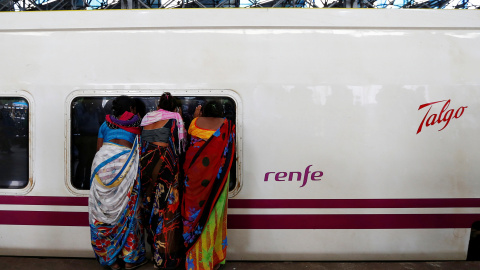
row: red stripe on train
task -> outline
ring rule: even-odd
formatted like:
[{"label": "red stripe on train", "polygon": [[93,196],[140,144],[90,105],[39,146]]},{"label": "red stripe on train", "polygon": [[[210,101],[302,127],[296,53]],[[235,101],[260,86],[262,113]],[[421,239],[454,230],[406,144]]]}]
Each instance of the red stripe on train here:
[{"label": "red stripe on train", "polygon": [[362,215],[354,214],[348,215],[228,215],[228,228],[231,229],[431,229],[454,228],[470,228],[475,221],[480,221],[480,214],[366,214]]},{"label": "red stripe on train", "polygon": [[[420,199],[414,199],[233,199],[229,200],[229,208],[448,208],[471,207],[480,207],[480,198],[450,198]],[[35,196],[0,196],[0,204],[31,205],[51,205],[74,206],[88,206],[88,197],[57,197]]]},{"label": "red stripe on train", "polygon": [[62,212],[40,211],[14,211],[2,210],[0,213],[0,224],[7,225],[32,225],[55,226],[89,226],[88,217],[88,212]]},{"label": "red stripe on train", "polygon": [[[228,215],[228,228],[231,229],[430,229],[453,228],[470,228],[473,222],[480,220],[480,214],[365,214],[361,215],[357,214],[339,215],[234,215]],[[88,213],[84,212],[61,212],[39,211],[0,211],[0,224],[7,225],[32,225],[55,226],[88,226]]]},{"label": "red stripe on train", "polygon": [[0,196],[0,204],[4,204],[27,205],[51,205],[72,206],[88,206],[88,197],[58,197],[36,196]]},{"label": "red stripe on train", "polygon": [[480,207],[480,198],[452,198],[422,199],[416,198],[414,199],[232,199],[228,201],[228,207],[231,208],[448,208],[471,207]]}]

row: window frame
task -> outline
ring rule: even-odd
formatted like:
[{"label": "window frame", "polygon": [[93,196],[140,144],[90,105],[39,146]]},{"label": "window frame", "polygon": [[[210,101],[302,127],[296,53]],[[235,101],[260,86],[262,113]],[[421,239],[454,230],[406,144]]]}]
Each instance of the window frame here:
[{"label": "window frame", "polygon": [[34,186],[34,161],[35,151],[33,146],[34,138],[34,126],[35,120],[33,116],[33,112],[35,108],[35,105],[33,97],[29,92],[22,90],[2,90],[0,93],[0,98],[21,98],[25,99],[28,103],[28,142],[28,182],[26,186],[18,189],[14,189],[0,188],[0,195],[25,195],[31,192]]},{"label": "window frame", "polygon": [[84,89],[82,90],[75,90],[68,95],[65,104],[65,158],[66,162],[65,173],[65,185],[70,192],[77,196],[89,196],[89,190],[81,190],[73,186],[71,179],[71,149],[72,145],[71,132],[72,115],[71,114],[71,106],[74,99],[82,97],[95,97],[118,96],[122,95],[142,97],[158,96],[159,97],[165,92],[169,92],[174,96],[191,96],[198,97],[221,96],[230,98],[235,102],[236,108],[236,184],[235,188],[229,191],[229,198],[233,198],[239,193],[243,186],[242,175],[242,158],[243,154],[242,147],[243,113],[242,106],[242,102],[239,94],[233,90],[227,89],[213,89],[209,90],[201,89],[194,89],[190,90],[184,89],[140,89],[136,90],[108,89],[100,89],[96,90],[92,89]]}]

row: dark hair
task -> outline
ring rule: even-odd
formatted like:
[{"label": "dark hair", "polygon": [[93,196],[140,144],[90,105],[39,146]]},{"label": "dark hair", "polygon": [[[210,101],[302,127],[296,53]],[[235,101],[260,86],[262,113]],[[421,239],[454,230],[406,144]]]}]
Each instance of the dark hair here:
[{"label": "dark hair", "polygon": [[134,107],[135,107],[135,103],[133,99],[127,96],[123,95],[114,99],[112,103],[112,114],[116,117],[120,117],[124,112],[132,110],[130,109]]},{"label": "dark hair", "polygon": [[224,117],[224,115],[223,106],[218,101],[212,100],[213,101],[209,101],[203,106],[202,107],[202,116],[205,117]]},{"label": "dark hair", "polygon": [[146,106],[142,99],[140,98],[133,98],[135,105],[136,111],[140,116],[142,119],[146,114]]},{"label": "dark hair", "polygon": [[175,98],[168,92],[164,92],[160,98],[158,105],[159,108],[165,110],[173,112],[175,111],[178,105],[176,98]]}]

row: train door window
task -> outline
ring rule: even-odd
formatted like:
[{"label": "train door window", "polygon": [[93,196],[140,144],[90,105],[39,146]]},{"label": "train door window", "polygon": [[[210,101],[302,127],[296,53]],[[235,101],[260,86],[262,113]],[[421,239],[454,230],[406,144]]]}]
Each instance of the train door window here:
[{"label": "train door window", "polygon": [[28,102],[25,98],[17,97],[0,97],[0,183],[0,189],[21,189],[27,187],[29,180],[29,106]]},{"label": "train door window", "polygon": [[[81,190],[88,190],[90,187],[90,181],[91,167],[96,151],[96,147],[98,131],[105,119],[106,115],[111,113],[112,102],[115,96],[92,97],[80,97],[74,98],[71,104],[71,152],[70,173],[71,183],[74,188]],[[232,98],[220,96],[181,96],[175,95],[182,110],[182,117],[185,123],[185,127],[187,130],[193,118],[193,114],[197,105],[202,105],[211,100],[218,100],[222,105],[227,119],[232,120],[235,124],[236,118],[236,103]],[[148,112],[156,110],[160,96],[133,96],[136,102],[137,111],[142,117]],[[240,182],[237,179],[237,162],[235,157],[230,174],[230,191],[238,190]]]}]

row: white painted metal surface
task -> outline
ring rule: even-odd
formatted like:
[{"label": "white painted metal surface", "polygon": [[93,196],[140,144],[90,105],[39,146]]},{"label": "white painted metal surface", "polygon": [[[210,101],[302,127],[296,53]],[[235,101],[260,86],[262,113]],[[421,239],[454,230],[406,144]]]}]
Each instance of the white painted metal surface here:
[{"label": "white painted metal surface", "polygon": [[[24,194],[28,196],[86,196],[68,186],[69,104],[72,94],[82,90],[128,94],[172,92],[185,93],[195,90],[228,89],[235,93],[242,105],[240,119],[242,155],[241,170],[243,187],[233,199],[371,199],[480,198],[480,144],[480,105],[480,78],[478,74],[480,59],[480,13],[473,11],[413,10],[259,10],[225,10],[178,10],[6,13],[0,16],[0,95],[23,90],[35,105],[31,105],[32,189],[27,191],[0,190],[1,195]],[[469,236],[469,229],[280,230],[248,229],[229,230],[229,259],[264,260],[396,260],[465,259]],[[87,227],[63,227],[2,225],[0,232],[0,253],[7,255],[92,256]],[[239,214],[321,214],[375,214],[462,213],[479,214],[478,208],[416,208],[308,209],[240,209],[230,211]],[[429,108],[418,109],[420,105],[450,99],[449,110],[467,107],[459,118],[452,119],[442,131],[445,121],[418,130]],[[274,181],[277,172],[303,172],[310,165],[310,172],[323,171],[322,181],[309,181],[301,188],[302,181]],[[13,210],[58,211],[54,206],[16,206]],[[427,117],[441,112],[443,102],[433,105]],[[50,243],[36,237],[55,237]]]}]

